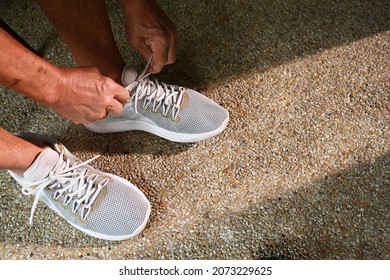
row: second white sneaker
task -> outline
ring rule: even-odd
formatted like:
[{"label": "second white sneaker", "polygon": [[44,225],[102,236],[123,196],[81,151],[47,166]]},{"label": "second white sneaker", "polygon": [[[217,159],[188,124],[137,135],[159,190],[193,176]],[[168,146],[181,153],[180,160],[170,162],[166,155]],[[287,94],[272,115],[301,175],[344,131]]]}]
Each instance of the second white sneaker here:
[{"label": "second white sneaker", "polygon": [[8,171],[11,175],[22,187],[23,194],[35,196],[30,218],[30,223],[32,223],[34,211],[39,201],[42,201],[56,212],[74,227],[89,235],[106,240],[122,240],[130,238],[140,233],[147,223],[151,210],[150,203],[141,191],[135,186],[126,180],[113,174],[105,173],[93,168],[88,164],[92,159],[82,163],[74,156],[60,143],[46,136],[30,133],[17,134],[30,142],[40,142],[47,146],[39,155],[23,175]]}]

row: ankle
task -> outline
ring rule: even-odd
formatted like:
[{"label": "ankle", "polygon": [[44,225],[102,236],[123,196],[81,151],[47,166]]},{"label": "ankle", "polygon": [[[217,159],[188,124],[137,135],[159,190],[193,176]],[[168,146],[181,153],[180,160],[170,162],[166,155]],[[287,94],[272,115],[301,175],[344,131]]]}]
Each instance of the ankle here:
[{"label": "ankle", "polygon": [[30,148],[27,152],[25,151],[21,151],[22,155],[24,158],[25,159],[21,160],[19,165],[12,168],[9,170],[21,176],[25,173],[25,172],[33,163],[42,151],[50,147],[45,147],[31,146],[31,150]]}]

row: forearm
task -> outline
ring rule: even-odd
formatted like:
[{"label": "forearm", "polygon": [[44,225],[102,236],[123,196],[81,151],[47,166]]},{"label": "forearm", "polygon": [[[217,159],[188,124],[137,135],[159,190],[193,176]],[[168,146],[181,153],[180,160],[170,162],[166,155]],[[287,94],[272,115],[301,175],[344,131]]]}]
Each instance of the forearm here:
[{"label": "forearm", "polygon": [[129,92],[124,88],[110,78],[101,75],[98,69],[90,67],[74,68],[60,68],[51,64],[28,50],[4,31],[0,28],[0,84],[19,92],[41,104],[48,107],[62,116],[71,120],[76,123],[90,123],[103,118],[108,114],[117,115],[122,111],[123,105],[129,98]]},{"label": "forearm", "polygon": [[55,103],[58,98],[56,90],[58,86],[59,76],[59,69],[33,53],[27,49],[21,44],[13,38],[6,32],[0,28],[0,84],[8,88],[18,92],[26,96],[43,105],[47,105]]}]

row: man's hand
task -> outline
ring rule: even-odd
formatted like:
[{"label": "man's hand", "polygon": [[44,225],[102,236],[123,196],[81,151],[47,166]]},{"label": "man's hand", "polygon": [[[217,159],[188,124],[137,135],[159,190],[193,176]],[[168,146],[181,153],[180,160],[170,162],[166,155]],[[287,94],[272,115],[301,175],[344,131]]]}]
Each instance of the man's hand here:
[{"label": "man's hand", "polygon": [[108,114],[119,115],[123,108],[122,104],[126,102],[129,97],[129,93],[126,89],[107,77],[102,76],[96,68],[60,68],[51,64],[29,51],[2,29],[0,27],[0,84],[21,93],[39,103],[52,109],[61,115],[71,120],[76,123],[89,123],[105,118]]},{"label": "man's hand", "polygon": [[129,96],[129,92],[123,87],[119,85],[111,79],[103,76],[94,68],[63,68],[58,70],[60,71],[60,79],[55,88],[57,92],[55,99],[51,99],[46,105],[61,115],[76,123],[90,123],[105,118],[108,114],[115,115],[119,115],[123,108],[122,104],[128,100]]},{"label": "man's hand", "polygon": [[160,72],[165,65],[174,63],[176,59],[176,27],[159,5],[153,0],[121,0],[121,4],[125,18],[125,27],[130,45],[139,51],[146,62],[153,53],[153,60],[149,70],[152,73]]}]

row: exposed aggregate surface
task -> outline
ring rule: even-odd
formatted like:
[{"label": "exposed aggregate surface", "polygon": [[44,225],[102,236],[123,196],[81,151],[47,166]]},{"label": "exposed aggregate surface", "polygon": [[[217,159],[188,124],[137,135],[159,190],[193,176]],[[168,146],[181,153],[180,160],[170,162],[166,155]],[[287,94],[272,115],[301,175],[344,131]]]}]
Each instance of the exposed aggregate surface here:
[{"label": "exposed aggregate surface", "polygon": [[[216,138],[193,144],[176,144],[143,132],[131,132],[103,135],[90,132],[82,126],[73,124],[38,104],[4,88],[0,88],[0,125],[11,132],[30,131],[48,135],[57,139],[82,160],[101,155],[92,165],[104,171],[124,177],[139,187],[151,201],[153,212],[146,228],[138,237],[120,242],[101,241],[79,232],[42,203],[36,209],[33,228],[27,223],[33,199],[22,195],[19,187],[6,172],[0,170],[0,259],[390,259],[390,26],[390,1],[332,0],[197,1],[193,0],[173,1],[158,1],[177,24],[179,37],[178,63],[165,68],[158,79],[198,90],[228,109],[231,118],[226,130]],[[74,61],[66,46],[38,7],[31,2],[19,0],[0,2],[1,17],[35,48],[41,51],[46,59],[60,66],[74,66]],[[127,44],[118,2],[110,0],[107,4],[116,38],[125,58],[141,65],[139,57]]]}]

